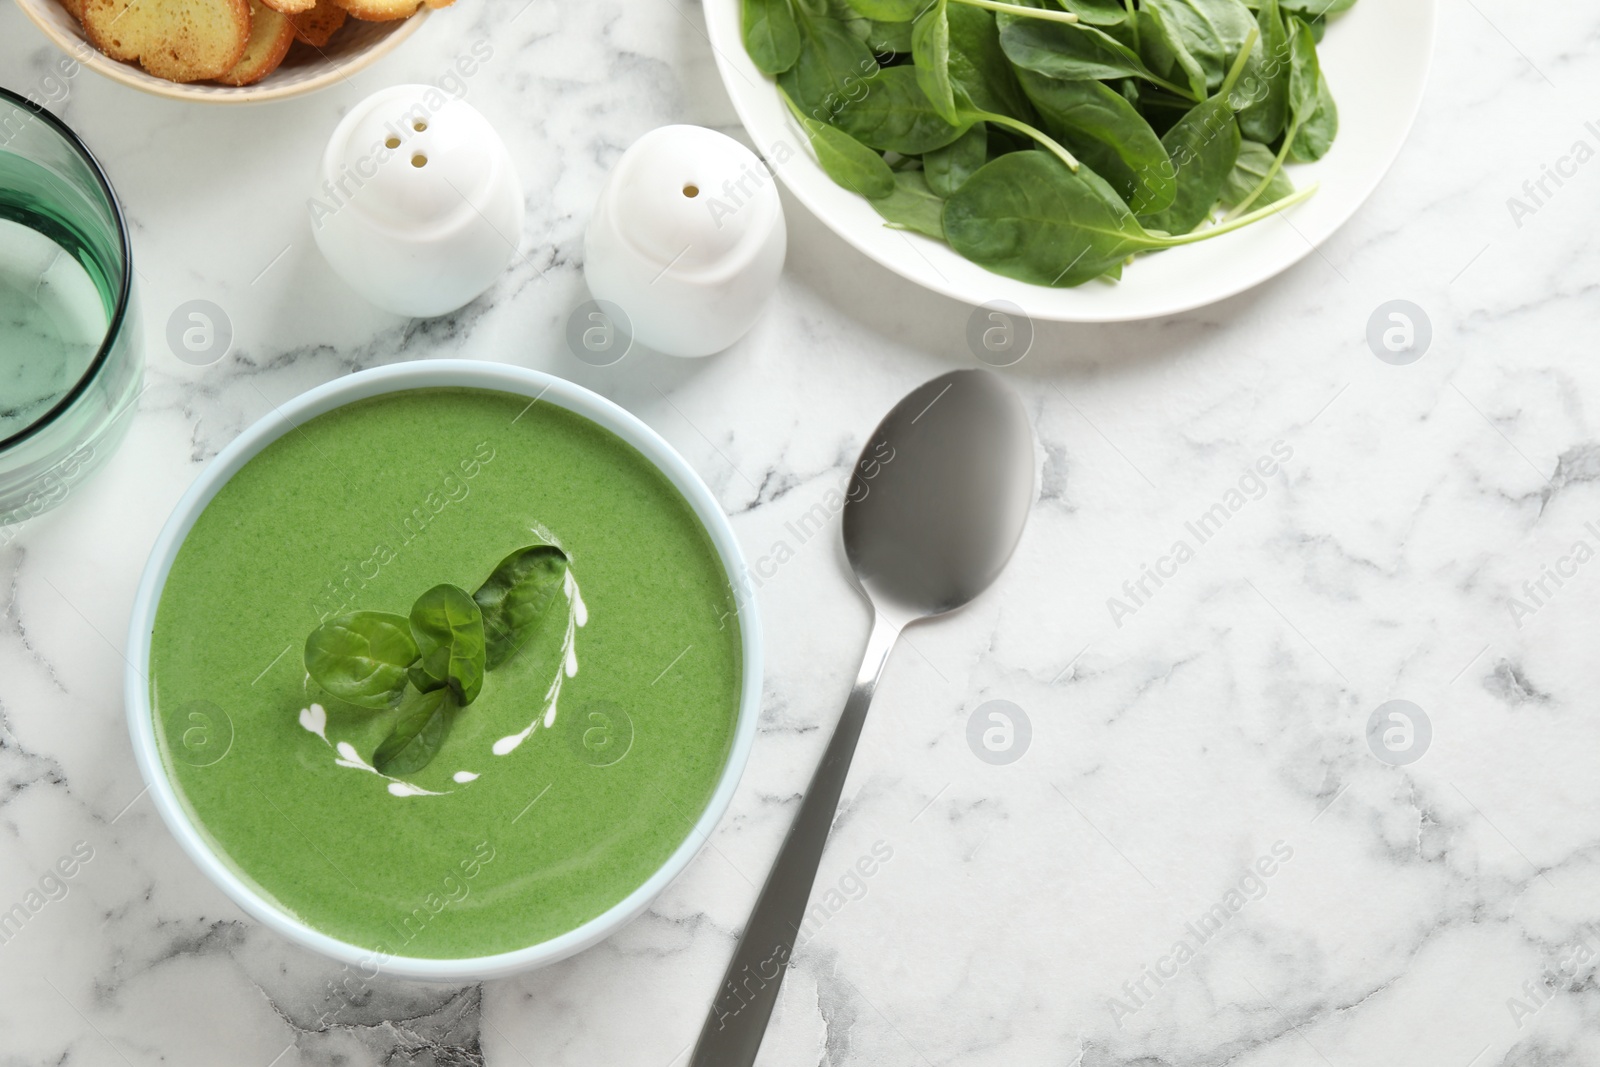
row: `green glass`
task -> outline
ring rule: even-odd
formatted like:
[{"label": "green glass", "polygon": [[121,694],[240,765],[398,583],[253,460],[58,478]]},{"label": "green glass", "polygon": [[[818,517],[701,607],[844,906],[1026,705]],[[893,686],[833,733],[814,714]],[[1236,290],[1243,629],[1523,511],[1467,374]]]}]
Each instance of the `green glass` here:
[{"label": "green glass", "polygon": [[72,489],[105,461],[124,435],[142,385],[143,363],[133,287],[134,272],[126,225],[112,189],[95,158],[71,130],[45,109],[0,88],[0,526],[20,523],[64,501]]}]

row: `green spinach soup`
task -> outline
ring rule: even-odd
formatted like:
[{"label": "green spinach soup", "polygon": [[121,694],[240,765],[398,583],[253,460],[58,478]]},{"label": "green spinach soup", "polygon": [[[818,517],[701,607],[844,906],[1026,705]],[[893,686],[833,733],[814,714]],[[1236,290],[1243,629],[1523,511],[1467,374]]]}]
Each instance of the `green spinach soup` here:
[{"label": "green spinach soup", "polygon": [[[703,526],[670,481],[629,444],[592,422],[551,403],[484,389],[417,389],[355,402],[288,431],[238,471],[205,508],[178,552],[158,602],[148,680],[162,755],[191,818],[226,862],[259,892],[312,929],[387,956],[463,958],[513,951],[565,933],[606,911],[644,883],[685,839],[711,797],[730,751],[741,690],[741,640],[727,574]],[[521,558],[543,566],[545,587],[521,616],[515,648],[490,645],[486,672],[480,628],[469,693],[455,680],[459,655],[447,623],[430,637],[428,618],[465,618],[493,585]],[[319,669],[333,633],[345,666],[381,660],[379,638],[359,633],[361,620],[392,620],[385,633],[414,656],[407,614],[423,651],[409,671],[395,666],[393,704],[341,688]]]}]

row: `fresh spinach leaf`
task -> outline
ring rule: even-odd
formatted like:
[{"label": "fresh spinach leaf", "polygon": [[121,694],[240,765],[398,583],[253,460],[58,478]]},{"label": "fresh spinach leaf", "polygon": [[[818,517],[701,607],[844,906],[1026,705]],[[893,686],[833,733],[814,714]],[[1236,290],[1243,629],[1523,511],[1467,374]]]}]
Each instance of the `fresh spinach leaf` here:
[{"label": "fresh spinach leaf", "polygon": [[1234,96],[1234,101],[1241,129],[1246,137],[1265,144],[1273,142],[1283,133],[1289,118],[1289,94],[1292,58],[1287,29],[1280,11],[1278,0],[1264,0],[1257,14],[1260,38]]},{"label": "fresh spinach leaf", "polygon": [[1321,159],[1330,149],[1337,136],[1339,125],[1339,116],[1337,104],[1325,76],[1319,69],[1315,102],[1309,115],[1300,123],[1295,137],[1291,143],[1288,160],[1299,163],[1311,162]]},{"label": "fresh spinach leaf", "polygon": [[1156,245],[1115,192],[1087,167],[1075,173],[1045,152],[1023,151],[1002,156],[986,164],[946,201],[943,220],[946,237],[953,249],[968,259],[1006,277],[1046,286],[1075,286],[1104,274],[1132,253]]},{"label": "fresh spinach leaf", "polygon": [[1044,152],[1023,151],[993,159],[945,202],[944,224],[947,241],[963,256],[999,274],[1033,284],[1068,287],[1101,277],[1118,278],[1123,261],[1133,254],[1208,240],[1241,229],[1315,194],[1314,185],[1279,202],[1228,222],[1188,235],[1166,235],[1147,231],[1108,185],[1086,166],[1075,173]]},{"label": "fresh spinach leaf", "polygon": [[887,22],[872,20],[862,20],[866,22],[865,41],[872,51],[881,56],[896,54],[910,54],[913,48],[912,35],[914,24],[910,22]]},{"label": "fresh spinach leaf", "polygon": [[421,595],[410,610],[410,626],[421,656],[411,677],[415,685],[420,678],[419,689],[429,690],[447,685],[454,691],[461,704],[470,704],[481,691],[486,664],[486,646],[483,614],[477,603],[463,590],[453,585],[440,584]]},{"label": "fresh spinach leaf", "polygon": [[373,766],[379,773],[394,777],[409,775],[422,770],[433,760],[443,746],[459,706],[457,694],[450,688],[441,688],[431,692],[411,694],[402,705],[400,716],[392,732],[377,748],[373,757]]},{"label": "fresh spinach leaf", "polygon": [[409,621],[404,616],[374,611],[360,611],[339,616],[322,624],[309,636],[304,649],[305,669],[315,683],[331,695],[358,706],[376,709],[391,707],[401,700],[406,686],[408,668],[418,659],[419,649],[411,634]]},{"label": "fresh spinach leaf", "polygon": [[502,560],[481,587],[473,593],[472,599],[481,611],[486,649],[486,669],[493,670],[508,660],[526,641],[563,589],[568,569],[568,558],[561,549],[550,545],[536,545],[520,549]]},{"label": "fresh spinach leaf", "polygon": [[1130,8],[1124,4],[1123,0],[1060,0],[1061,7],[1078,17],[1083,23],[1101,27],[1120,26],[1130,19]]},{"label": "fresh spinach leaf", "polygon": [[864,80],[864,91],[858,98],[846,101],[835,117],[835,125],[862,143],[876,149],[915,155],[950,144],[967,129],[971,122],[951,123],[939,114],[919,85],[913,67],[899,66],[881,69]]},{"label": "fresh spinach leaf", "polygon": [[1095,157],[1102,162],[1094,169],[1120,193],[1137,215],[1161,211],[1171,205],[1176,193],[1175,171],[1168,150],[1138,111],[1117,91],[1098,81],[1060,81],[1022,70],[1020,82],[1053,135],[1066,139],[1076,155],[1087,156],[1083,141],[1089,139],[1105,149]]},{"label": "fresh spinach leaf", "polygon": [[763,72],[773,76],[791,68],[798,58],[801,46],[800,34],[789,0],[742,0],[742,30],[745,46],[756,67]]},{"label": "fresh spinach leaf", "polygon": [[[1267,145],[1251,140],[1244,140],[1241,145],[1237,163],[1222,188],[1220,199],[1226,207],[1235,207],[1248,199],[1265,206],[1292,195],[1294,191],[1293,183],[1276,163],[1276,155]],[[1252,196],[1258,186],[1264,186],[1258,196]]]},{"label": "fresh spinach leaf", "polygon": [[862,15],[873,20],[889,22],[911,22],[921,11],[928,0],[850,0],[850,6]]},{"label": "fresh spinach leaf", "polygon": [[950,69],[950,26],[947,17],[947,0],[934,0],[915,21],[912,36],[912,51],[917,82],[937,113],[949,124],[956,124],[956,103]]},{"label": "fresh spinach leaf", "polygon": [[1175,236],[1191,233],[1202,222],[1210,218],[1220,198],[1222,188],[1236,166],[1242,140],[1232,104],[1232,91],[1243,71],[1257,36],[1253,27],[1216,95],[1198,104],[1165,134],[1162,141],[1176,169],[1176,194],[1170,206],[1141,218],[1147,228]]},{"label": "fresh spinach leaf", "polygon": [[1142,77],[1150,73],[1136,53],[1116,39],[1093,27],[1076,27],[1027,19],[1010,14],[1002,14],[997,17],[1000,44],[1004,53],[1014,66],[1063,80],[1106,79],[1129,76]]},{"label": "fresh spinach leaf", "polygon": [[932,191],[922,172],[907,171],[894,174],[895,189],[887,196],[870,200],[875,210],[891,225],[915,231],[940,240],[945,238],[942,216],[945,201]]},{"label": "fresh spinach leaf", "polygon": [[1141,220],[1147,228],[1175,235],[1190,233],[1210,216],[1218,202],[1224,184],[1236,165],[1242,139],[1231,106],[1225,97],[1220,94],[1197,105],[1167,133],[1162,142],[1172,160],[1176,173],[1176,191],[1172,203],[1165,209],[1147,214]]},{"label": "fresh spinach leaf", "polygon": [[1315,109],[1321,77],[1320,61],[1308,26],[1296,17],[1288,25],[1288,45],[1290,53],[1290,76],[1288,88],[1288,105],[1292,116],[1304,122]]},{"label": "fresh spinach leaf", "polygon": [[1356,0],[1280,0],[1283,10],[1303,17],[1309,20],[1314,17],[1323,17],[1343,12],[1354,6]]},{"label": "fresh spinach leaf", "polygon": [[950,38],[949,69],[958,97],[976,109],[1007,115],[1025,122],[1031,122],[1035,116],[1018,83],[1015,71],[1002,49],[995,17],[987,11],[958,3],[947,10]]},{"label": "fresh spinach leaf", "polygon": [[878,63],[866,45],[837,20],[821,16],[803,15],[799,21],[802,43],[795,65],[778,76],[778,84],[809,117],[824,122],[831,122],[850,100],[866,94],[865,79],[878,70]]},{"label": "fresh spinach leaf", "polygon": [[868,198],[889,195],[893,190],[894,174],[881,155],[835,127],[816,121],[800,111],[780,88],[784,100],[804,130],[821,167],[835,183]]},{"label": "fresh spinach leaf", "polygon": [[1183,78],[1188,90],[1173,88],[1178,96],[1185,97],[1190,105],[1206,97],[1208,93],[1206,70],[1189,51],[1175,25],[1169,23],[1163,9],[1146,4],[1137,10],[1141,58],[1151,70],[1167,79]]},{"label": "fresh spinach leaf", "polygon": [[937,196],[948,197],[987,161],[988,142],[987,125],[981,122],[975,124],[958,139],[945,147],[928,152],[923,156],[924,176],[930,190]]},{"label": "fresh spinach leaf", "polygon": [[1207,91],[1219,87],[1242,49],[1245,40],[1256,28],[1256,19],[1241,0],[1142,0],[1142,6],[1158,13],[1169,32],[1198,63],[1205,74]]},{"label": "fresh spinach leaf", "polygon": [[1293,148],[1303,125],[1316,110],[1321,82],[1320,64],[1309,28],[1301,19],[1291,17],[1287,23],[1287,45],[1290,59],[1286,101],[1289,119],[1280,148],[1271,166],[1259,180],[1255,188],[1235,205],[1229,217],[1245,213],[1271,188]]}]

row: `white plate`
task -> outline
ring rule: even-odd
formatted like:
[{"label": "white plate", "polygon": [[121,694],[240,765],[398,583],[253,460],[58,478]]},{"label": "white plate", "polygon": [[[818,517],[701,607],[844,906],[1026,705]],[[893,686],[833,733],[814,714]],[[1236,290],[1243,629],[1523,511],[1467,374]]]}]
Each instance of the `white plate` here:
[{"label": "white plate", "polygon": [[1348,12],[1333,19],[1318,52],[1341,111],[1341,132],[1330,154],[1315,164],[1291,166],[1290,173],[1297,186],[1320,181],[1322,189],[1309,201],[1229,236],[1138,258],[1119,283],[1093,282],[1076,289],[1052,289],[1003,278],[963,259],[942,242],[890,228],[864,199],[834,184],[818,166],[768,78],[754,68],[740,35],[740,0],[704,0],[709,34],[723,80],[746,130],[794,195],[835,232],[874,260],[922,286],[973,305],[1006,299],[1037,319],[1084,322],[1126,321],[1171,315],[1225,299],[1269,279],[1299,261],[1343,225],[1367,199],[1397,156],[1418,111],[1433,50],[1437,0],[1361,0]]}]

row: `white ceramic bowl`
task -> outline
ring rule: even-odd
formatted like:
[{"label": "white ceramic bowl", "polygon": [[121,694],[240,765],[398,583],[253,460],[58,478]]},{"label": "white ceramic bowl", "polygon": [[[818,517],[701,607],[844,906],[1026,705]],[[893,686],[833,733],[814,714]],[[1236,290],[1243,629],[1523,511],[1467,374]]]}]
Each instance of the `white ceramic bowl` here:
[{"label": "white ceramic bowl", "polygon": [[[835,184],[819,167],[769,79],[752,64],[740,37],[740,0],[705,0],[708,31],[723,82],[757,149],[766,156],[795,197],[850,244],[884,266],[922,286],[973,305],[1006,299],[1037,319],[1083,322],[1127,321],[1175,314],[1231,297],[1274,276],[1301,260],[1342,226],[1368,198],[1397,156],[1418,111],[1433,51],[1437,0],[1363,0],[1331,21],[1319,54],[1341,111],[1341,132],[1331,152],[1319,163],[1288,168],[1297,187],[1320,181],[1322,189],[1307,203],[1228,236],[1138,258],[1116,285],[1096,281],[1075,289],[1054,289],[1003,278],[962,258],[942,242],[888,227],[867,201]],[[776,165],[779,144],[789,146],[789,161]]]},{"label": "white ceramic bowl", "polygon": [[346,79],[391,52],[418,30],[431,10],[425,6],[408,19],[369,23],[350,18],[322,50],[311,50],[296,43],[280,67],[255,85],[236,87],[210,83],[175,83],[146,73],[139,65],[111,59],[90,44],[81,23],[56,0],[16,0],[18,6],[56,46],[86,67],[125,85],[166,98],[212,103],[256,103],[306,94]]},{"label": "white ceramic bowl", "polygon": [[[345,964],[394,976],[437,981],[479,981],[544,966],[595,945],[640,914],[698,853],[728,806],[748,758],[756,730],[762,687],[762,643],[759,618],[739,545],[728,520],[699,476],[669,444],[631,413],[585,388],[540,372],[500,364],[466,360],[431,360],[369,369],[317,387],[287,403],[246,430],[207,466],[179,502],[156,542],[136,593],[128,641],[125,699],[134,752],[154,804],[173,835],[198,866],[245,912],[285,937]],[[250,887],[214,852],[184,809],[160,755],[146,679],[153,626],[162,589],[179,548],[198,517],[224,484],[262,449],[300,423],[354,401],[387,393],[428,387],[462,387],[498,390],[552,403],[590,419],[632,445],[668,477],[704,525],[730,577],[738,608],[743,649],[743,672],[740,706],[729,756],[707,806],[683,842],[654,874],[621,902],[582,926],[542,943],[491,956],[456,959],[390,957],[380,960],[374,951],[330,937],[293,918]]]}]

